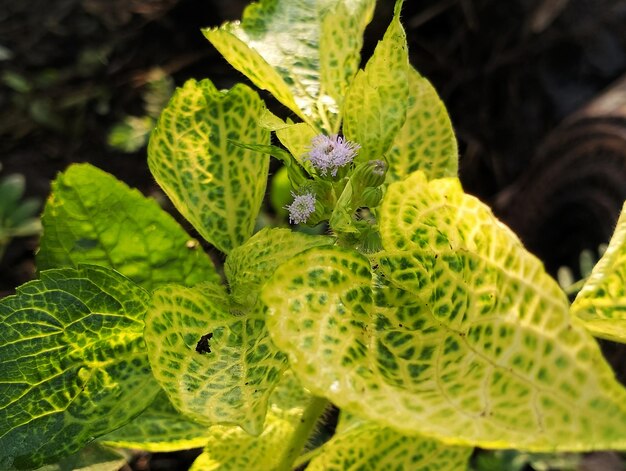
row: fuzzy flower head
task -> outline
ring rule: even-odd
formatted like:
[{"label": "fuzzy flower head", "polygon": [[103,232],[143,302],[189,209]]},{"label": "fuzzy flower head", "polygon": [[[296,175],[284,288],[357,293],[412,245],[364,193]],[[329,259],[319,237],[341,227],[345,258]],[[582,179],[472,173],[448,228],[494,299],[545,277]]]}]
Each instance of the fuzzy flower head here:
[{"label": "fuzzy flower head", "polygon": [[285,207],[289,212],[289,222],[292,224],[298,224],[305,223],[309,217],[315,210],[316,198],[314,194],[310,192],[306,192],[302,194],[298,195],[293,192],[291,193],[294,198],[293,202]]},{"label": "fuzzy flower head", "polygon": [[332,176],[336,176],[338,169],[352,162],[357,153],[360,145],[349,141],[340,136],[336,135],[326,136],[321,134],[314,137],[311,142],[311,146],[307,158],[316,169],[324,176],[329,172]]}]

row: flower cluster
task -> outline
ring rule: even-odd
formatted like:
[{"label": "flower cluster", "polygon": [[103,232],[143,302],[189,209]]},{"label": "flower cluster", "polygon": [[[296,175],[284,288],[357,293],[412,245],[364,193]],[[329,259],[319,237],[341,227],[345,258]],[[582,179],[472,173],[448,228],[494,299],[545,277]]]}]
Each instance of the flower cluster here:
[{"label": "flower cluster", "polygon": [[305,222],[315,210],[316,198],[314,194],[310,192],[308,192],[298,195],[292,192],[291,194],[295,198],[293,202],[285,207],[289,212],[289,222],[292,224],[300,224]]},{"label": "flower cluster", "polygon": [[329,171],[332,176],[336,176],[338,169],[352,162],[360,146],[360,145],[351,142],[338,135],[326,136],[322,134],[314,137],[311,142],[311,148],[308,154],[307,158],[316,169],[320,171],[320,174],[325,176]]}]

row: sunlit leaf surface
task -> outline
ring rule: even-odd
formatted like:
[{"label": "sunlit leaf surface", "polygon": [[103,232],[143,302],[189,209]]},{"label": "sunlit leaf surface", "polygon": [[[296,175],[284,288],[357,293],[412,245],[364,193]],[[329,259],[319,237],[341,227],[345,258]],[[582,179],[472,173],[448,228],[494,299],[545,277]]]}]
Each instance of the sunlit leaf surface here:
[{"label": "sunlit leaf surface", "polygon": [[290,463],[284,463],[296,436],[296,430],[302,419],[304,410],[312,399],[302,388],[292,375],[287,371],[270,398],[268,412],[264,430],[258,437],[251,436],[238,427],[217,425],[210,428],[210,436],[204,451],[194,463],[190,471],[227,471],[291,469]]},{"label": "sunlit leaf surface", "polygon": [[225,264],[225,273],[229,283],[231,296],[241,304],[251,306],[255,304],[261,288],[278,266],[304,250],[313,247],[333,244],[335,239],[325,236],[313,236],[294,232],[288,229],[272,228],[266,228],[257,233],[243,245],[234,250],[228,257]]},{"label": "sunlit leaf surface", "polygon": [[229,299],[224,289],[220,285],[202,284],[192,288],[170,285],[154,291],[152,305],[146,316],[146,341],[154,375],[167,393],[174,406],[192,418],[207,425],[222,423],[238,424],[251,434],[259,434],[262,430],[268,397],[287,365],[285,355],[273,346],[266,331],[264,308],[260,303],[248,311],[232,312]]},{"label": "sunlit leaf surface", "polygon": [[365,161],[375,159],[382,159],[391,146],[395,137],[405,122],[409,101],[409,83],[408,79],[409,67],[406,36],[400,21],[400,12],[401,2],[397,2],[394,17],[383,38],[378,44],[364,70],[359,71],[348,91],[344,104],[344,114],[343,132],[346,138],[361,145],[356,161]]},{"label": "sunlit leaf surface", "polygon": [[174,282],[189,285],[208,280],[218,281],[219,277],[211,260],[202,250],[198,242],[189,236],[172,217],[160,208],[155,201],[144,197],[136,190],[132,190],[111,175],[88,164],[76,164],[58,176],[52,185],[52,194],[46,205],[43,217],[44,232],[37,258],[38,270],[75,266],[81,263],[95,264],[115,269],[146,289],[151,290],[161,285]]},{"label": "sunlit leaf surface", "polygon": [[406,121],[394,139],[391,148],[385,155],[389,165],[387,176],[388,182],[401,180],[416,170],[423,170],[429,179],[456,176],[458,168],[458,151],[456,139],[447,111],[432,85],[413,68],[409,67],[408,75],[409,91]]},{"label": "sunlit leaf surface", "polygon": [[30,282],[18,288],[17,294],[0,300],[0,443],[0,470],[12,465],[20,469],[31,468],[75,452],[94,438],[119,427],[143,410],[157,394],[159,388],[152,375],[143,340],[143,319],[149,300],[148,293],[113,270],[102,267],[84,265],[77,268],[42,271],[40,280]]},{"label": "sunlit leaf surface", "polygon": [[427,181],[420,171],[404,181],[390,185],[379,217],[384,250],[378,257],[378,274],[372,278],[370,261],[354,251],[338,248],[314,248],[299,255],[278,268],[261,296],[269,308],[268,327],[276,345],[288,353],[290,365],[306,387],[348,411],[408,434],[420,433],[453,444],[479,445],[488,448],[515,448],[535,450],[582,450],[626,447],[626,392],[616,381],[592,337],[569,316],[567,299],[534,256],[526,252],[514,234],[495,219],[488,208],[476,199],[463,193],[457,179]]},{"label": "sunlit leaf surface", "polygon": [[368,421],[359,421],[335,436],[323,446],[321,454],[315,457],[306,469],[310,471],[371,471],[393,469],[431,471],[461,471],[467,468],[469,458],[472,453],[472,448],[445,445],[440,441],[419,436],[411,436],[403,435],[389,428]]},{"label": "sunlit leaf surface", "polygon": [[148,149],[148,162],[151,172],[177,208],[204,238],[225,253],[242,244],[252,233],[265,191],[268,171],[269,155],[234,145],[231,141],[247,144],[269,145],[269,131],[259,126],[258,121],[265,111],[264,104],[255,92],[241,83],[226,91],[217,90],[209,79],[198,82],[191,80],[178,89],[163,112],[151,137]]},{"label": "sunlit leaf surface", "polygon": [[315,127],[329,134],[338,131],[342,101],[348,85],[356,73],[359,65],[363,31],[371,19],[375,2],[371,0],[265,0],[248,6],[241,22],[227,23],[220,27],[202,30],[213,45],[234,67],[245,75],[259,88],[267,90],[286,106]]}]

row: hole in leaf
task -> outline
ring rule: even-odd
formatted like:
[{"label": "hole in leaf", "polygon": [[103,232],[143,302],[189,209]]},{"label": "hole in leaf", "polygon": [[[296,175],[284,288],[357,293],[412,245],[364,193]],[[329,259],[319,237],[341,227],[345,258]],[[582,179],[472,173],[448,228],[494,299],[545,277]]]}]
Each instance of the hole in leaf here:
[{"label": "hole in leaf", "polygon": [[201,353],[199,354],[211,353],[210,345],[209,344],[209,340],[213,337],[213,333],[209,332],[201,337],[196,346],[196,352]]}]

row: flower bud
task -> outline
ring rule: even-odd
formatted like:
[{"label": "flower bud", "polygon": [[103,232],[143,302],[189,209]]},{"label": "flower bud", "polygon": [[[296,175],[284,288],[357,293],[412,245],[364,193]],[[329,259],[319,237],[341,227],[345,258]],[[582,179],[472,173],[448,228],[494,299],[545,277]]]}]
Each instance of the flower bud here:
[{"label": "flower bud", "polygon": [[370,208],[374,208],[378,206],[382,199],[383,193],[382,188],[378,187],[366,187],[361,194],[361,201],[363,206]]},{"label": "flower bud", "polygon": [[352,175],[352,179],[359,185],[363,187],[379,187],[385,180],[387,168],[387,165],[384,160],[377,159],[362,163],[357,166]]}]

